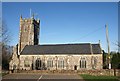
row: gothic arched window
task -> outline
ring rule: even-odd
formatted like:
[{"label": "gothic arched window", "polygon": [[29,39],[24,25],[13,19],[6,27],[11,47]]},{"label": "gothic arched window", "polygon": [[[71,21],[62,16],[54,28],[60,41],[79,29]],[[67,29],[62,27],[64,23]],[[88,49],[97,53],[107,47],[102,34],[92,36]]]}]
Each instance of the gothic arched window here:
[{"label": "gothic arched window", "polygon": [[64,68],[64,60],[63,59],[59,59],[58,62],[58,67],[60,68]]},{"label": "gothic arched window", "polygon": [[92,68],[95,69],[97,65],[97,57],[92,57]]},{"label": "gothic arched window", "polygon": [[40,58],[39,57],[36,61],[35,66],[36,64],[36,69],[42,69],[42,62]]},{"label": "gothic arched window", "polygon": [[86,59],[85,58],[81,58],[80,61],[80,68],[86,68]]},{"label": "gothic arched window", "polygon": [[28,57],[26,57],[24,61],[24,66],[26,67],[30,67],[30,65]]},{"label": "gothic arched window", "polygon": [[53,61],[50,57],[47,61],[47,67],[53,67]]}]

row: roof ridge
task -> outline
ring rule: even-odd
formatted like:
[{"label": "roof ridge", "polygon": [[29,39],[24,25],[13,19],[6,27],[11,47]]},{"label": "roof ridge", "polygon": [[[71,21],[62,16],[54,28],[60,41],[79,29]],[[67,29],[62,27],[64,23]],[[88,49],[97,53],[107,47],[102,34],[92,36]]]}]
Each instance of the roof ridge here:
[{"label": "roof ridge", "polygon": [[89,43],[71,43],[67,44],[43,44],[39,46],[48,45],[80,45],[91,44]]},{"label": "roof ridge", "polygon": [[36,45],[25,45],[28,46],[59,46],[72,45],[101,45],[99,44],[95,43],[97,44],[85,43],[72,43],[70,44],[48,44]]}]

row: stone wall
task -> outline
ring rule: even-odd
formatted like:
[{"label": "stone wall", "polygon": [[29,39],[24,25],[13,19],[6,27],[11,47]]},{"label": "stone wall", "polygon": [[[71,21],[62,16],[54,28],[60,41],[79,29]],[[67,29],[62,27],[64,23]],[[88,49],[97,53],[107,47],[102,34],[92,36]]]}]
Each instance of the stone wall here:
[{"label": "stone wall", "polygon": [[[100,70],[32,70],[26,71],[28,70],[21,70],[17,72],[22,73],[41,73],[45,74],[43,73],[47,74],[45,73],[56,74],[54,73],[60,74],[58,73],[62,74],[60,73],[67,74],[88,74],[97,76],[115,76],[114,73],[115,75],[115,72],[112,68],[111,70],[107,69],[104,69]],[[120,69],[116,69],[116,76],[119,76],[120,76]]]},{"label": "stone wall", "polygon": [[[59,70],[63,70],[61,69],[68,70],[75,70],[75,66],[77,66],[77,70],[81,70],[82,69],[82,70],[87,69],[87,70],[92,69],[102,69],[102,64],[103,66],[102,61],[102,54],[91,55],[89,54],[79,55],[75,55],[67,54],[69,55],[64,54],[60,55],[59,54],[55,55],[52,54],[48,55],[20,55],[20,69],[23,70],[30,70],[34,69],[35,71],[35,63],[38,58],[43,62],[44,62],[46,67],[47,67],[47,61],[50,57],[53,61],[53,67],[49,68],[49,70],[57,70],[55,69]],[[80,59],[83,58],[86,60],[86,68],[81,68],[80,67]],[[92,61],[92,57],[95,57],[97,60],[96,66],[97,67],[93,68],[91,63]],[[58,67],[58,62],[60,59],[64,60],[64,68],[62,68]],[[26,58],[28,58],[30,66],[31,67],[26,67],[23,65],[25,65],[24,63]]]},{"label": "stone wall", "polygon": [[13,70],[14,68],[14,70],[19,69],[19,59],[17,53],[17,46],[15,47],[13,47],[13,51],[12,58],[9,63],[9,70]]},{"label": "stone wall", "polygon": [[113,69],[108,70],[110,69],[102,69],[100,70],[85,70],[77,71],[78,74],[87,74],[99,76],[100,75],[113,76],[115,76],[116,73],[116,76],[120,76],[120,69],[116,69],[116,71]]},{"label": "stone wall", "polygon": [[20,18],[20,29],[19,36],[19,40],[18,49],[20,53],[26,45],[38,45],[39,41],[39,32],[40,28],[39,30],[40,20],[38,19],[30,18],[26,19],[28,18],[22,18],[22,15]]}]

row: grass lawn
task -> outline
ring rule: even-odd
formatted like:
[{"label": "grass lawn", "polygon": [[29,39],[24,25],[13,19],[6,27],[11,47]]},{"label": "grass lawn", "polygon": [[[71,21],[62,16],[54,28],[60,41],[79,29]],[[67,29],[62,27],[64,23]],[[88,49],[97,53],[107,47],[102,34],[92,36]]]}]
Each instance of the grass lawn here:
[{"label": "grass lawn", "polygon": [[0,77],[3,76],[7,75],[9,73],[0,73]]},{"label": "grass lawn", "polygon": [[81,74],[80,76],[86,81],[116,81],[120,81],[120,80],[118,80],[118,77],[112,76],[95,76],[87,74]]}]

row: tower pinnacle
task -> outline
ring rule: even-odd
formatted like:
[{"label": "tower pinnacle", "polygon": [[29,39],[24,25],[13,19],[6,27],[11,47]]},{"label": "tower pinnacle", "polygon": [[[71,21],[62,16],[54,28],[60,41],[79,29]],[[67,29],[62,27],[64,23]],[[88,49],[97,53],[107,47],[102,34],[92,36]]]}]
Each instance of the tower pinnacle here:
[{"label": "tower pinnacle", "polygon": [[22,15],[21,13],[20,19],[22,19]]}]

